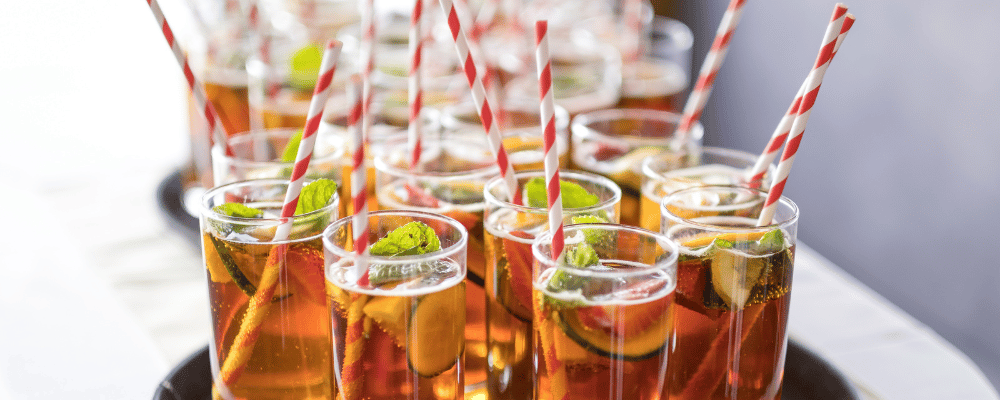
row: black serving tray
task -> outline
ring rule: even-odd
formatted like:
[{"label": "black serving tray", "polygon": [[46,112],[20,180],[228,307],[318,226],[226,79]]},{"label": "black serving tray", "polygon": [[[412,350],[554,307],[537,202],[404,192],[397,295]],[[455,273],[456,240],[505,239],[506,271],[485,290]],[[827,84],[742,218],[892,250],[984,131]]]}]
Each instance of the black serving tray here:
[{"label": "black serving tray", "polygon": [[[854,386],[844,378],[842,374],[817,355],[794,341],[789,341],[783,385],[782,400],[856,400],[860,399]],[[205,400],[211,398],[211,386],[212,385],[208,345],[183,361],[170,372],[157,388],[153,396],[153,400]]]},{"label": "black serving tray", "polygon": [[183,205],[184,199],[184,192],[181,180],[181,171],[177,170],[166,177],[158,186],[156,195],[159,208],[164,215],[170,227],[179,232],[195,246],[200,248],[200,230],[198,218],[187,211]]}]

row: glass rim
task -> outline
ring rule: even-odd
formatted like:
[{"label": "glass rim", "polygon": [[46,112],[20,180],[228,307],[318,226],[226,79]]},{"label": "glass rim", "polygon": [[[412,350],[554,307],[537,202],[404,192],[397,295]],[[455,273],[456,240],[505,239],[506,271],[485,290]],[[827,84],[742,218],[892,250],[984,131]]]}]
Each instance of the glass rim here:
[{"label": "glass rim", "polygon": [[782,195],[776,203],[778,207],[784,207],[790,210],[791,214],[788,218],[763,226],[756,226],[736,227],[710,224],[696,221],[678,216],[669,211],[666,205],[670,200],[682,195],[701,190],[723,189],[730,191],[743,191],[755,193],[765,199],[769,196],[767,191],[744,186],[730,185],[703,185],[676,191],[664,197],[659,203],[661,218],[666,218],[679,225],[698,228],[706,231],[724,233],[765,233],[777,229],[785,229],[797,224],[799,216],[799,208],[793,201]]},{"label": "glass rim", "polygon": [[[308,213],[293,216],[289,218],[276,217],[248,218],[225,215],[214,211],[208,204],[210,199],[235,188],[255,186],[284,186],[287,193],[288,179],[267,178],[269,179],[258,179],[233,182],[213,187],[205,191],[199,204],[200,216],[227,223],[256,226],[280,224],[286,219],[291,222],[313,216],[325,212],[335,212],[339,211],[340,198],[339,191],[335,191],[332,197],[333,201],[323,207]],[[284,194],[279,201],[284,205]],[[308,180],[303,183],[304,185],[315,180]]]},{"label": "glass rim", "polygon": [[679,49],[683,49],[687,50],[693,48],[694,36],[690,27],[682,21],[677,19],[659,15],[654,15],[650,25],[653,32],[662,32],[666,37],[671,39],[671,42],[676,42]]},{"label": "glass rim", "polygon": [[[287,162],[271,160],[262,161],[226,155],[220,144],[217,143],[212,145],[212,149],[213,157],[218,156],[222,159],[228,160],[231,165],[250,168],[257,167],[284,166],[294,166],[295,162]],[[315,151],[310,159],[310,165],[316,163],[337,160],[344,157],[347,152],[343,147],[331,146],[333,151],[321,157],[316,157]],[[243,131],[231,136],[227,137],[226,141],[231,145],[247,142],[252,145],[253,138],[257,135],[257,131]],[[291,137],[300,129],[296,128],[270,128],[262,130],[269,137],[273,137],[273,133],[278,133],[280,137]]]},{"label": "glass rim", "polygon": [[[674,138],[673,132],[668,136],[657,138],[645,138],[628,135],[611,135],[588,126],[590,123],[610,121],[616,119],[637,119],[641,118],[661,120],[672,124],[676,127],[680,122],[683,115],[667,111],[648,109],[612,108],[586,112],[576,115],[571,122],[571,130],[574,143],[580,143],[586,138],[598,138],[603,141],[612,142],[626,146],[635,145],[660,145],[669,144]],[[687,142],[698,142],[703,138],[704,128],[700,121],[695,121],[691,128],[690,135]]]},{"label": "glass rim", "polygon": [[[471,101],[466,100],[455,104],[450,104],[440,109],[440,120],[441,124],[444,129],[456,129],[468,127],[481,127],[481,120],[474,123],[461,120],[457,115],[466,115],[466,110],[470,116],[474,113],[477,119],[479,116],[476,105]],[[540,115],[539,109],[536,102],[531,102],[524,98],[516,98],[502,103],[497,110],[504,110],[527,111]],[[557,132],[568,130],[571,121],[568,111],[562,106],[555,104],[554,111]],[[504,137],[517,133],[521,128],[507,128],[502,131]]]},{"label": "glass rim", "polygon": [[[698,153],[708,153],[714,155],[736,159],[743,161],[749,161],[750,167],[756,162],[757,156],[748,152],[736,149],[710,146],[699,146]],[[654,162],[670,156],[677,156],[673,152],[666,151],[657,154],[648,156],[643,158],[640,163],[640,170],[643,176],[647,178],[660,180],[664,179],[663,175],[664,171],[655,171],[652,166]],[[773,166],[769,166],[768,170],[773,172]]]},{"label": "glass rim", "polygon": [[655,232],[638,227],[627,225],[608,223],[586,223],[584,224],[573,224],[564,226],[564,233],[567,237],[573,232],[583,229],[601,229],[611,231],[624,231],[653,238],[657,244],[669,251],[669,256],[663,259],[658,260],[652,264],[647,264],[642,268],[623,270],[597,271],[587,268],[580,268],[563,265],[550,257],[542,254],[540,246],[545,245],[551,246],[553,231],[547,230],[534,239],[531,247],[533,256],[537,263],[543,264],[545,268],[571,269],[574,276],[597,277],[627,277],[639,275],[645,275],[652,271],[668,269],[672,266],[676,267],[680,251],[680,245],[671,239],[665,234]]},{"label": "glass rim", "polygon": [[[564,208],[563,211],[576,214],[602,210],[621,201],[622,192],[619,186],[611,180],[604,176],[584,171],[566,170],[560,172],[560,179],[569,178],[579,181],[587,181],[594,182],[612,189],[613,195],[610,199],[601,200],[595,205],[579,208]],[[484,187],[484,200],[487,205],[494,204],[520,213],[535,214],[548,214],[547,208],[518,205],[506,200],[501,199],[493,195],[492,190],[502,184],[504,180],[498,175],[487,182]],[[528,170],[514,173],[514,178],[519,181],[523,178],[545,177],[545,170]]]},{"label": "glass rim", "polygon": [[[385,158],[390,156],[400,148],[409,153],[407,142],[408,137],[395,136],[384,144],[388,150],[382,154],[377,154],[373,159],[376,174],[381,172],[396,177],[416,177],[423,180],[440,181],[449,181],[459,179],[477,179],[484,180],[500,173],[500,169],[492,157],[488,166],[456,172],[442,172],[428,171],[418,172],[405,168],[397,167],[386,162]],[[442,136],[438,141],[442,143],[455,141],[480,146],[477,142],[463,138],[453,137],[446,139]],[[424,138],[424,149],[427,149],[428,138]]]},{"label": "glass rim", "polygon": [[[367,228],[371,229],[370,218],[381,216],[389,216],[414,217],[417,221],[432,219],[444,222],[459,232],[461,237],[458,241],[438,251],[419,255],[395,256],[375,256],[366,253],[364,257],[369,264],[375,263],[383,265],[400,265],[411,264],[424,260],[434,260],[454,256],[462,250],[467,248],[469,240],[469,233],[459,221],[442,214],[416,210],[408,210],[392,209],[369,212],[366,217],[370,219]],[[324,249],[341,258],[355,259],[359,257],[355,251],[349,251],[338,245],[334,244],[330,238],[338,230],[352,224],[357,215],[352,215],[337,220],[325,228],[321,234]],[[462,268],[467,270],[467,265]]]}]

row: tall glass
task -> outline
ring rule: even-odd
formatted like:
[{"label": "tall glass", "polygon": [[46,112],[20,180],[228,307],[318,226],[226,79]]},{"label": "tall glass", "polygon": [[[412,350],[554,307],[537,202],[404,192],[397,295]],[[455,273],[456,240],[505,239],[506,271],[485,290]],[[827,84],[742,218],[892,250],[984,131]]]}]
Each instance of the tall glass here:
[{"label": "tall glass", "polygon": [[[283,220],[278,218],[287,188],[286,180],[251,180],[211,188],[203,197],[201,215],[203,258],[207,272],[213,331],[210,356],[216,390],[226,398],[304,398],[333,399],[336,394],[332,371],[331,322],[325,294],[323,275],[324,256],[320,237],[323,230],[338,217],[339,198],[335,196],[330,204],[313,212],[291,218],[292,228],[288,237],[278,240],[274,237],[276,228]],[[224,203],[238,203],[264,211],[262,218],[229,217],[212,209]],[[255,298],[270,288],[274,288],[271,298]],[[276,282],[267,278],[276,276]]]},{"label": "tall glass", "polygon": [[[488,357],[487,397],[494,400],[532,398],[533,364],[531,278],[531,245],[535,237],[548,230],[547,209],[513,204],[508,199],[506,186],[500,178],[493,178],[485,188],[486,207],[485,228],[487,319],[486,325]],[[600,221],[618,223],[621,192],[617,185],[608,179],[594,174],[562,171],[560,180],[580,185],[597,198],[597,203],[590,207],[564,209],[564,224]],[[533,179],[544,178],[544,171],[528,171],[515,174],[520,188]]]},{"label": "tall glass", "polygon": [[480,387],[486,378],[485,309],[485,293],[483,287],[485,271],[483,232],[484,188],[486,182],[498,175],[499,171],[484,140],[467,141],[460,138],[440,138],[426,137],[423,141],[420,162],[415,168],[410,166],[410,153],[405,142],[397,142],[387,147],[390,151],[375,158],[376,180],[376,206],[380,209],[396,209],[417,210],[445,215],[460,221],[469,233],[466,299],[467,303],[465,369],[466,392],[470,392]]},{"label": "tall glass", "polygon": [[693,35],[690,29],[680,21],[666,17],[656,16],[652,21],[649,38],[644,38],[647,44],[643,45],[643,53],[638,60],[626,63],[623,68],[622,96],[616,108],[632,108],[655,109],[676,112],[681,112],[685,99],[684,95],[689,84],[691,75],[691,56],[693,41]]},{"label": "tall glass", "polygon": [[638,228],[611,224],[583,224],[565,226],[566,248],[556,262],[551,253],[551,231],[538,237],[532,246],[534,262],[533,274],[534,338],[536,364],[535,399],[627,399],[648,400],[659,399],[664,386],[674,318],[674,290],[677,283],[677,245],[663,235]]},{"label": "tall glass", "polygon": [[673,192],[690,187],[704,185],[727,185],[765,188],[769,187],[773,172],[772,164],[762,179],[752,180],[748,172],[755,163],[757,156],[743,151],[714,147],[702,147],[693,152],[662,153],[645,158],[641,163],[642,183],[639,226],[652,231],[660,231],[660,203],[663,198]]},{"label": "tall glass", "polygon": [[[231,157],[226,154],[220,145],[213,146],[212,156],[215,186],[243,180],[277,178],[289,179],[294,166],[294,161],[282,161],[283,153],[290,139],[299,129],[285,128],[283,129],[270,129],[258,132],[244,132],[229,138],[228,142],[234,153]],[[316,137],[315,148],[306,173],[306,179],[327,178],[338,184],[338,193],[343,197],[348,192],[343,189],[341,172],[345,157],[345,148],[334,138],[321,134]],[[341,202],[339,213],[344,216],[347,202]]]},{"label": "tall glass", "polygon": [[681,118],[679,114],[664,111],[637,109],[608,109],[578,115],[572,122],[572,160],[576,168],[604,175],[616,182],[623,189],[622,210],[622,224],[639,226],[640,191],[641,185],[640,163],[645,157],[664,152],[671,152],[683,154],[695,152],[701,144],[703,129],[700,123],[695,123],[684,141],[675,140],[674,132]]},{"label": "tall glass", "polygon": [[779,198],[773,224],[761,227],[754,226],[768,193],[753,189],[731,186],[703,186],[677,191],[662,201],[662,227],[667,236],[681,245],[678,273],[676,328],[676,345],[670,355],[668,382],[663,398],[674,400],[705,400],[780,399],[787,338],[787,325],[798,219],[798,207],[785,197]]},{"label": "tall glass", "polygon": [[[540,113],[538,102],[512,102],[504,103],[496,109],[497,118],[496,122],[503,132],[502,142],[515,171],[543,170],[544,146]],[[481,141],[484,136],[484,128],[475,106],[471,101],[444,107],[441,113],[441,124],[445,134],[452,135],[460,135]],[[558,154],[559,163],[562,168],[568,168],[569,160],[569,131],[569,116],[565,109],[557,105],[554,110],[556,133],[556,150]]]},{"label": "tall glass", "polygon": [[466,251],[468,236],[464,226],[455,220],[441,215],[414,211],[391,210],[369,213],[368,218],[368,243],[374,243],[395,229],[412,222],[422,223],[432,228],[440,241],[441,250],[421,255],[389,257],[368,255],[360,268],[354,246],[353,217],[344,218],[331,225],[322,235],[327,255],[326,263],[327,293],[333,318],[334,366],[343,400],[368,399],[398,399],[463,400],[463,352],[464,346]]}]

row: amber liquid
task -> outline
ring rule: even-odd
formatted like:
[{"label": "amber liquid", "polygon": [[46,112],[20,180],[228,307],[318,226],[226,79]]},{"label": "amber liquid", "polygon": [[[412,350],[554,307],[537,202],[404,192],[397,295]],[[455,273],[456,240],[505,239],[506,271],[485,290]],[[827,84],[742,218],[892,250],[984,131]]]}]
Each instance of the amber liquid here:
[{"label": "amber liquid", "polygon": [[533,362],[531,291],[532,264],[531,247],[532,240],[528,234],[519,235],[526,237],[498,236],[486,229],[485,235],[487,320],[486,324],[488,359],[487,387],[488,399],[529,399],[532,395],[534,375]]},{"label": "amber liquid", "polygon": [[[248,91],[246,85],[228,85],[214,82],[210,80],[206,80],[205,85],[205,92],[208,99],[212,104],[216,111],[225,129],[226,134],[230,136],[238,133],[250,131]],[[203,121],[205,117],[201,114],[193,117]]]},{"label": "amber liquid", "polygon": [[[625,305],[598,305],[580,306],[573,309],[561,309],[552,306],[542,298],[541,292],[536,289],[534,293],[536,304],[534,345],[542,350],[537,352],[538,373],[535,399],[544,400],[556,399],[560,393],[567,393],[570,399],[621,399],[658,400],[665,385],[669,340],[669,331],[658,334],[659,340],[650,352],[638,356],[613,353],[618,349],[628,348],[636,337],[613,331],[604,333],[604,341],[583,342],[570,336],[579,331],[566,323],[574,315],[586,315],[599,308],[613,321],[625,321],[629,316],[644,315],[651,309],[659,310],[647,320],[671,321],[673,294],[644,303]],[[632,329],[627,326],[618,325],[611,329]],[[668,322],[662,329],[670,329]]]},{"label": "amber liquid", "polygon": [[265,129],[280,128],[297,128],[301,129],[305,127],[308,115],[308,108],[312,97],[312,93],[304,90],[284,89],[280,93],[275,99],[268,100],[262,112],[263,124]]},{"label": "amber liquid", "polygon": [[[228,389],[237,398],[270,399],[334,399],[337,393],[332,374],[332,341],[330,316],[324,293],[323,252],[319,238],[308,242],[298,242],[289,246],[277,283],[274,296],[260,326],[259,336],[254,340],[250,356],[242,372]],[[209,276],[209,290],[214,336],[213,357],[220,367],[233,352],[233,342],[240,333],[243,320],[248,313],[250,297],[227,271],[221,257],[232,260],[230,265],[238,269],[245,289],[247,283],[257,285],[266,265],[269,254],[276,246],[272,244],[254,244],[231,242],[205,234],[203,238],[205,258]],[[223,248],[222,257],[216,246]]]},{"label": "amber liquid", "polygon": [[763,272],[752,287],[746,305],[741,309],[734,309],[726,304],[713,287],[711,258],[694,258],[682,255],[678,265],[676,333],[676,347],[671,351],[668,368],[668,385],[663,398],[673,400],[707,400],[780,399],[787,335],[786,329],[789,307],[794,251],[794,247],[765,257]]},{"label": "amber liquid", "polygon": [[[344,400],[409,400],[413,399],[440,400],[459,400],[464,398],[462,355],[462,344],[432,334],[449,328],[417,323],[413,317],[420,307],[430,303],[427,298],[436,297],[435,305],[456,309],[461,307],[466,285],[463,281],[446,289],[428,294],[409,296],[381,296],[365,295],[329,285],[328,290],[333,319],[333,328],[336,347],[336,364]],[[420,370],[410,357],[416,352],[413,346],[430,345],[436,347],[430,351],[436,359],[427,363],[444,367],[431,370]],[[344,363],[352,352],[356,352],[360,365],[349,366]],[[352,308],[360,311],[359,319],[352,322],[350,313]],[[413,341],[414,335],[428,335],[428,341]],[[454,319],[433,321],[442,324],[462,323]],[[361,335],[349,345],[349,335]],[[411,347],[408,354],[407,344]]]}]

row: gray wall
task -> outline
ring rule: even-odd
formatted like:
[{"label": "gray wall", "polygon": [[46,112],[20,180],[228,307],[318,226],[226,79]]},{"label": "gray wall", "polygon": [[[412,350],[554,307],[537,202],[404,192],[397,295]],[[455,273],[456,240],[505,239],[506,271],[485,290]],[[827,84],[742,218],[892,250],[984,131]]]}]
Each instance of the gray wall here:
[{"label": "gray wall", "polygon": [[[857,21],[826,76],[784,194],[801,206],[800,239],[945,337],[972,358],[1000,388],[1000,163],[1000,2],[988,0],[946,2],[926,0],[846,0]],[[750,0],[704,115],[707,144],[759,152],[811,67],[835,2],[810,0]],[[689,0],[680,6],[680,18],[695,28],[695,69],[699,68],[728,0]]]}]

